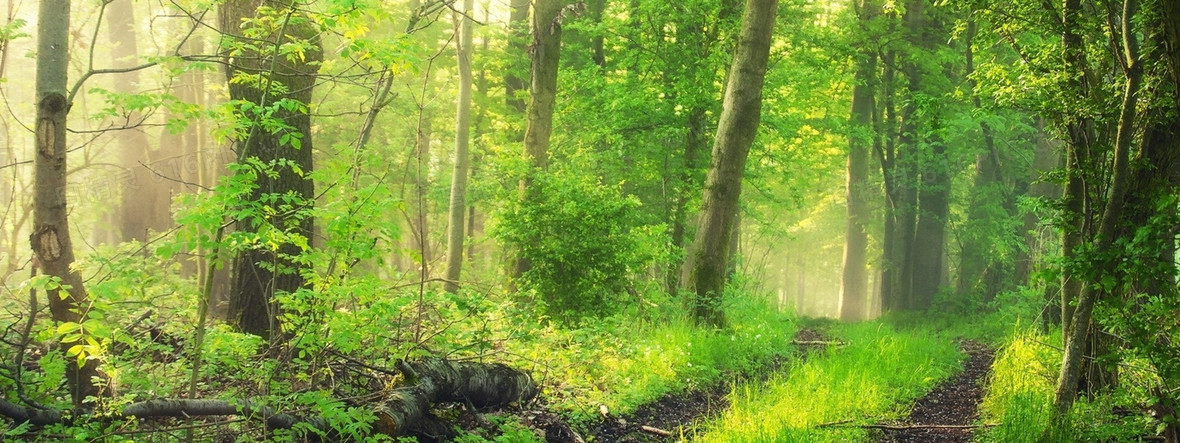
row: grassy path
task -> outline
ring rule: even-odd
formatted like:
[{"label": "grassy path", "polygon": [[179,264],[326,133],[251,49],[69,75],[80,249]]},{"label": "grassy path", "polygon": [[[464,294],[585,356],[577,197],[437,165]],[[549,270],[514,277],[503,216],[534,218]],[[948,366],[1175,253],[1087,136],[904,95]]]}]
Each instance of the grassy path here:
[{"label": "grassy path", "polygon": [[898,419],[905,416],[909,405],[958,369],[964,356],[953,341],[930,329],[896,330],[888,325],[876,322],[836,326],[831,334],[848,346],[829,346],[824,353],[791,365],[773,376],[765,383],[751,383],[736,388],[732,396],[732,407],[707,426],[705,431],[688,439],[708,443],[835,442],[864,441],[870,438],[868,429],[850,426],[831,426],[837,423],[851,425],[874,423]]}]

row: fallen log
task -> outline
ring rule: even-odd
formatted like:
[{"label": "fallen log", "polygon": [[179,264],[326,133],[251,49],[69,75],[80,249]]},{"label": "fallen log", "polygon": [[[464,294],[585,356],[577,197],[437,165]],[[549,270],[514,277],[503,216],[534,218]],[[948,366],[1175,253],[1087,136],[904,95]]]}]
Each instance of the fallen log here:
[{"label": "fallen log", "polygon": [[[538,393],[538,389],[528,373],[497,363],[464,362],[435,358],[428,358],[412,362],[398,362],[398,369],[404,377],[406,385],[392,390],[371,405],[378,418],[373,432],[395,436],[404,434],[417,423],[422,421],[435,403],[460,402],[478,407],[504,406],[530,400]],[[333,434],[327,421],[319,417],[302,417],[280,412],[256,400],[173,399],[155,399],[126,405],[121,414],[112,415],[116,419],[122,418],[242,416],[260,419],[271,429],[289,429],[300,423],[306,423],[329,436]],[[65,422],[66,415],[60,411],[21,406],[0,398],[0,415],[10,418],[18,425],[27,422],[37,427]]]}]

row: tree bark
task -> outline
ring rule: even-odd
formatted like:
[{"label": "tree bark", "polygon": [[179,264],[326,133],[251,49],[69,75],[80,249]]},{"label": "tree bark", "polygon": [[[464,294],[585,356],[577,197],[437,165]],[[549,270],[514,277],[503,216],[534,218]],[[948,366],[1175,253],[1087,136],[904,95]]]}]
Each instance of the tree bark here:
[{"label": "tree bark", "polygon": [[[37,116],[34,129],[36,148],[34,160],[33,232],[30,238],[31,248],[35,255],[36,265],[43,274],[58,279],[62,287],[48,290],[47,296],[53,321],[60,323],[83,323],[86,319],[86,311],[89,307],[88,295],[77,272],[71,269],[75,259],[70,236],[66,193],[67,183],[67,115],[71,106],[66,95],[66,87],[69,57],[69,40],[70,1],[66,0],[43,0],[39,5],[37,36],[36,83]],[[98,396],[99,390],[94,381],[98,377],[97,360],[84,360],[80,366],[67,350],[82,342],[81,338],[75,341],[61,341],[61,349],[66,355],[66,373],[67,383],[74,406],[80,406],[88,396]]]},{"label": "tree bark", "polygon": [[[852,94],[846,190],[847,213],[840,293],[840,318],[844,321],[859,321],[868,318],[869,293],[868,288],[867,257],[868,236],[867,229],[871,216],[870,197],[871,188],[868,179],[870,153],[875,137],[872,121],[875,106],[874,97],[876,93],[876,51],[869,48],[860,51],[856,56],[856,74]],[[858,19],[866,33],[878,7],[875,2],[863,0],[856,3]]]},{"label": "tree bark", "polygon": [[[299,61],[247,49],[234,50],[225,48],[229,63],[226,71],[231,99],[247,101],[262,107],[273,106],[278,100],[289,99],[305,105],[310,102],[322,51],[315,26],[303,20],[291,20],[297,13],[288,9],[290,5],[269,0],[231,0],[222,5],[219,12],[221,30],[233,40],[247,42],[247,48],[256,45],[273,49],[293,39],[309,41],[312,46]],[[307,174],[312,171],[312,145],[310,116],[304,111],[281,108],[273,116],[294,128],[290,133],[272,132],[253,122],[244,139],[238,141],[238,161],[255,158],[265,165],[272,165],[275,175],[259,174],[251,197],[255,203],[274,195],[294,194],[300,200],[291,208],[271,208],[279,213],[271,216],[237,221],[236,229],[241,232],[257,232],[257,223],[267,223],[276,228],[309,240],[314,232],[313,219],[305,213],[314,200],[314,184]],[[304,280],[298,271],[299,265],[290,259],[303,251],[300,245],[285,242],[274,249],[253,248],[240,251],[234,261],[231,292],[228,309],[229,321],[242,331],[270,338],[278,329],[278,307],[272,299],[277,292],[294,292],[303,286]],[[264,30],[264,35],[248,39],[240,35],[243,19],[255,17],[260,6],[266,5],[279,11],[277,29]],[[283,137],[301,137],[301,146],[297,147]],[[251,76],[258,81],[232,81],[239,76]],[[289,160],[295,167],[278,164]]]},{"label": "tree bark", "polygon": [[454,162],[449,207],[449,214],[446,275],[445,289],[449,292],[456,292],[459,288],[458,282],[460,278],[463,259],[467,184],[470,169],[469,148],[471,128],[471,109],[473,77],[471,67],[472,43],[472,22],[469,18],[473,12],[473,0],[464,0],[463,5],[464,14],[456,14],[460,23],[457,29],[460,35],[458,40],[457,57],[459,80],[459,93],[456,114],[456,136]]},{"label": "tree bark", "polygon": [[762,93],[777,9],[777,0],[747,0],[741,32],[731,68],[721,115],[713,149],[713,159],[706,181],[702,213],[695,241],[689,251],[685,269],[685,288],[695,295],[692,301],[692,318],[700,325],[716,328],[725,327],[725,317],[720,305],[728,275],[728,263],[731,257],[730,237],[735,229],[740,203],[741,183],[749,151],[757,132],[761,115]]}]

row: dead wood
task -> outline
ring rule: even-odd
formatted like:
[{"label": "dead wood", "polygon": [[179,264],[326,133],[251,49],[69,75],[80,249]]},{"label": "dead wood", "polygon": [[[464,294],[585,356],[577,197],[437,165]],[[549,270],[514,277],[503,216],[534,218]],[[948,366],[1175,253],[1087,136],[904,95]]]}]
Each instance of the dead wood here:
[{"label": "dead wood", "polygon": [[[400,362],[397,367],[406,380],[406,386],[394,389],[370,406],[379,418],[374,425],[374,432],[390,435],[402,435],[426,417],[429,410],[435,403],[460,402],[478,407],[497,407],[530,400],[538,393],[537,386],[526,372],[498,363],[465,362],[434,358],[429,358],[411,362]],[[220,416],[243,416],[264,420],[267,427],[274,429],[289,429],[300,423],[306,423],[332,436],[328,422],[320,417],[302,417],[278,411],[256,400],[174,399],[156,399],[130,404],[124,407],[122,413],[114,415],[114,419],[125,418],[172,417],[177,418]],[[0,398],[0,415],[10,418],[17,424],[28,422],[33,425],[42,426],[67,422],[62,411],[21,406]]]}]

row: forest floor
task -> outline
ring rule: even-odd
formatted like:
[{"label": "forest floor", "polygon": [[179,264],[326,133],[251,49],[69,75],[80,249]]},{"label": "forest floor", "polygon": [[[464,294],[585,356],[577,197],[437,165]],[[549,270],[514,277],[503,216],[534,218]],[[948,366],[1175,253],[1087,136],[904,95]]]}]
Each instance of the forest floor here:
[{"label": "forest floor", "polygon": [[894,429],[884,429],[882,437],[878,441],[885,443],[923,443],[930,442],[951,443],[972,441],[975,428],[971,427],[978,417],[977,408],[984,394],[983,384],[991,368],[994,357],[994,350],[980,343],[972,341],[961,342],[961,349],[969,355],[962,372],[938,386],[916,402],[911,413],[905,422],[894,425]]},{"label": "forest floor", "polygon": [[[645,443],[682,441],[686,435],[692,435],[694,427],[730,407],[728,395],[732,387],[732,381],[722,381],[710,387],[667,394],[655,401],[641,406],[632,413],[624,416],[604,415],[602,420],[590,427],[594,442]],[[560,415],[543,410],[524,414],[526,424],[544,431],[546,441],[550,443],[581,443],[586,440],[572,430]],[[805,359],[813,351],[823,349],[828,338],[823,332],[816,329],[804,328],[795,333],[794,341],[797,351],[796,358]],[[787,357],[777,357],[753,373],[738,376],[750,381],[761,382],[781,369]]]}]

